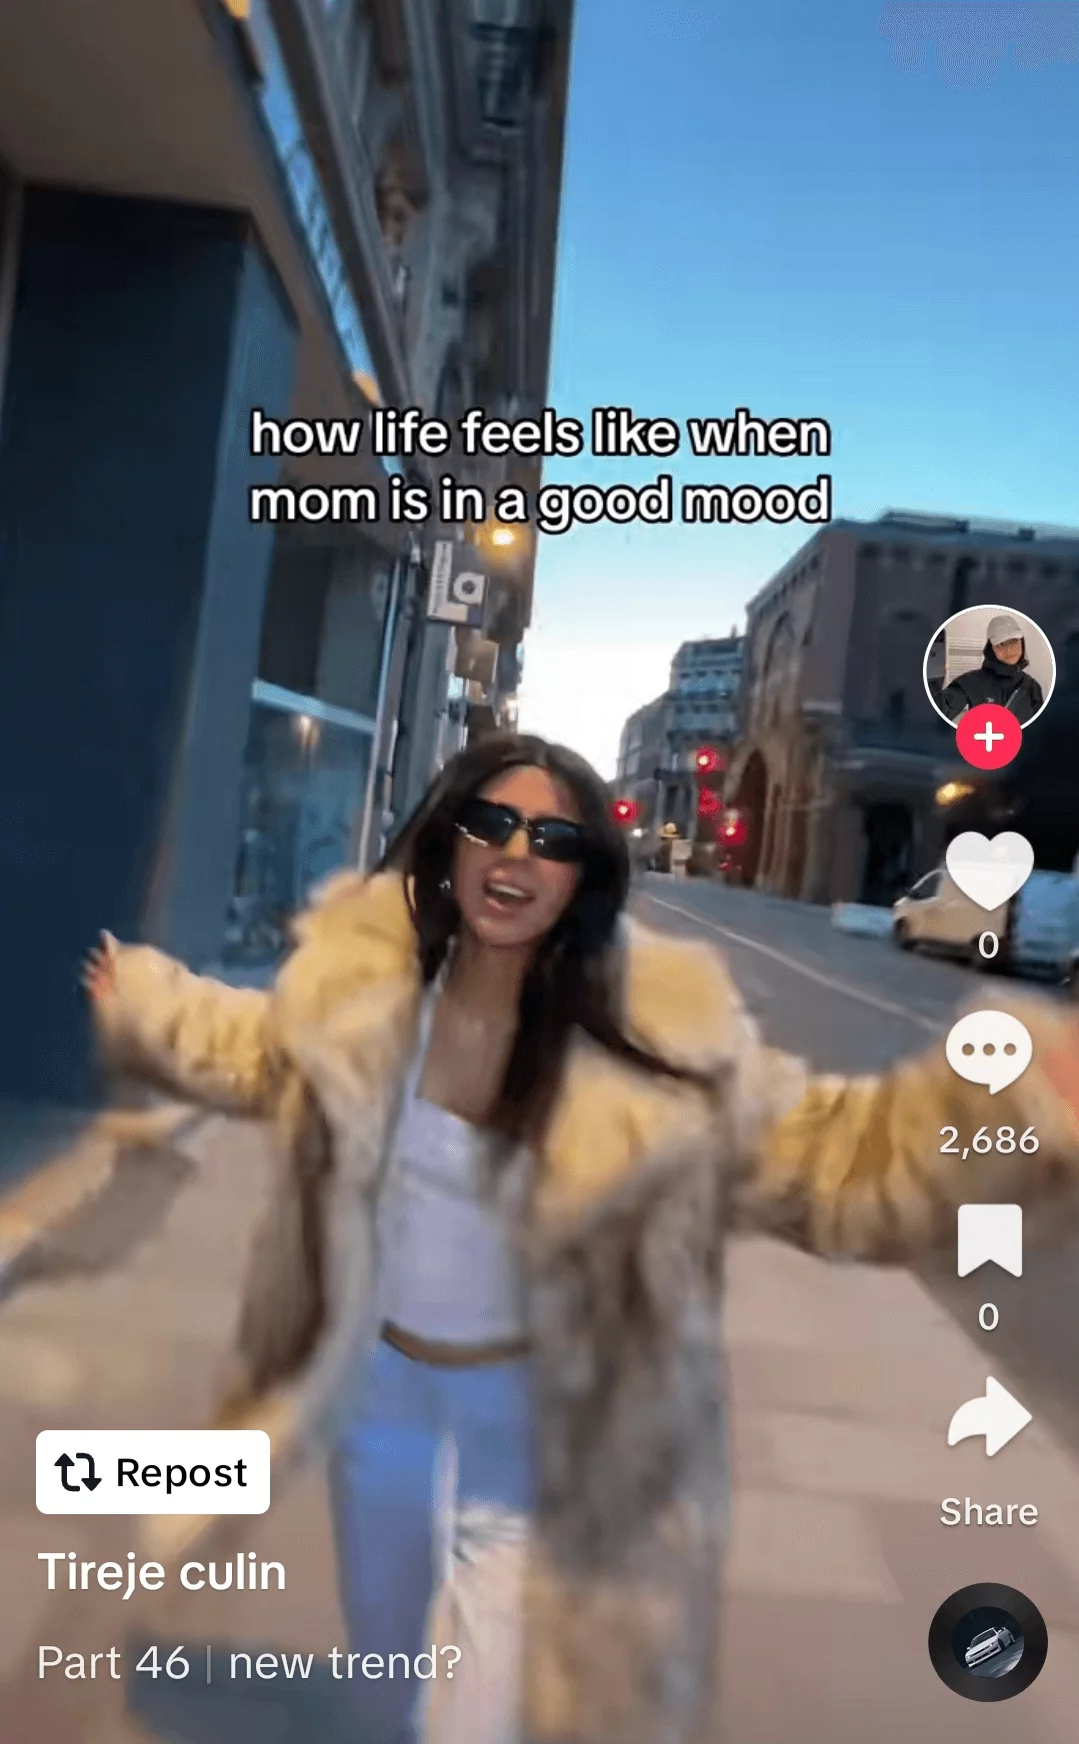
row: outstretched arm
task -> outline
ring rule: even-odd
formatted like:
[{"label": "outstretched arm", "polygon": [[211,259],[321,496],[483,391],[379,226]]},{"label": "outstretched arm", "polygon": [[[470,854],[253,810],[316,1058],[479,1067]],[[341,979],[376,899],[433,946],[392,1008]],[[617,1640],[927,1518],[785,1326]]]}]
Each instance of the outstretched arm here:
[{"label": "outstretched arm", "polygon": [[[878,1261],[904,1261],[954,1240],[956,1207],[965,1202],[1033,1202],[1060,1191],[1079,1195],[1079,1030],[1075,1018],[1043,999],[1016,1000],[995,991],[991,1007],[1012,1010],[1033,1036],[1034,1060],[1017,1082],[997,1094],[959,1078],[945,1059],[944,1038],[927,1052],[873,1078],[810,1077],[796,1062],[765,1049],[746,1047],[737,1073],[743,1106],[760,1111],[757,1130],[745,1150],[750,1160],[735,1190],[735,1221],[785,1237],[815,1252]],[[978,1155],[972,1141],[984,1127],[993,1147]]]},{"label": "outstretched arm", "polygon": [[267,1111],[272,1101],[279,1063],[270,1023],[270,994],[255,989],[238,989],[193,973],[161,951],[145,946],[125,947],[103,934],[102,943],[87,959],[83,979],[92,1001],[98,1033],[110,1062],[194,1101],[229,1111],[255,1114]]}]

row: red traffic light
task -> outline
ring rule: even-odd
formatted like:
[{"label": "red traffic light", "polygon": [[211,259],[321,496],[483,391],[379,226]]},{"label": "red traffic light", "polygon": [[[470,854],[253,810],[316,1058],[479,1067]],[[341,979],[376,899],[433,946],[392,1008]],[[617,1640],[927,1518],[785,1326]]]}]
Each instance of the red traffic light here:
[{"label": "red traffic light", "polygon": [[694,765],[697,775],[711,774],[726,768],[726,757],[719,751],[711,747],[701,747],[694,753]]},{"label": "red traffic light", "polygon": [[744,818],[735,812],[727,812],[720,822],[718,833],[719,839],[727,846],[732,848],[741,846],[746,842],[748,831]]},{"label": "red traffic light", "polygon": [[634,823],[639,813],[639,808],[636,801],[626,798],[619,798],[612,804],[612,815],[615,822],[623,826],[627,826]]},{"label": "red traffic light", "polygon": [[718,795],[710,789],[703,789],[698,796],[698,813],[703,816],[715,815],[721,808],[721,801]]}]

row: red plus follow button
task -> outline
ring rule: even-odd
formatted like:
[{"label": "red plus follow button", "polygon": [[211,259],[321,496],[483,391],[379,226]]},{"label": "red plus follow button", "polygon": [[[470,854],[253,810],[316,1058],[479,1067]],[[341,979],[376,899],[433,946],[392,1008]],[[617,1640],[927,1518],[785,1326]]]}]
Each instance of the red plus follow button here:
[{"label": "red plus follow button", "polygon": [[983,704],[972,708],[960,719],[956,731],[957,750],[968,763],[981,770],[997,770],[1009,764],[1017,754],[1022,742],[1022,729],[1015,715],[1001,705]]}]

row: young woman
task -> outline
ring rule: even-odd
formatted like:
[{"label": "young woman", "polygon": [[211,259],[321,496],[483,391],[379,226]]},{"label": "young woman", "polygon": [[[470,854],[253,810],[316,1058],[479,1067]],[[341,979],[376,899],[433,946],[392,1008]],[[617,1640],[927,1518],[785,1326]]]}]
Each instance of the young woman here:
[{"label": "young woman", "polygon": [[340,876],[298,923],[298,944],[269,993],[231,989],[192,974],[156,951],[104,944],[88,973],[102,1031],[117,1059],[209,1105],[272,1117],[285,1141],[274,1210],[255,1252],[240,1337],[241,1375],[219,1421],[268,1427],[279,1469],[299,1447],[329,1440],[344,1605],[357,1652],[416,1655],[436,1638],[459,1649],[434,1680],[367,1680],[361,1734],[375,1743],[700,1744],[715,1737],[716,1623],[728,1494],[719,1318],[723,1233],[736,1221],[782,1234],[816,1252],[897,1261],[955,1237],[955,1206],[967,1199],[1026,1199],[1079,1178],[1079,1050],[1066,1020],[1035,1000],[1020,1008],[1035,1040],[1035,1064],[991,1105],[994,1124],[1037,1128],[1039,1152],[958,1159],[939,1150],[942,1126],[973,1133],[988,1117],[988,1092],[954,1075],[942,1047],[877,1079],[818,1079],[762,1045],[719,958],[700,943],[648,931],[627,917],[628,859],[599,778],[576,756],[533,737],[484,740],[449,764],[375,877]]},{"label": "young woman", "polygon": [[1008,708],[1022,724],[1028,722],[1042,709],[1044,699],[1041,687],[1029,672],[1024,633],[1019,622],[1009,614],[998,614],[989,620],[981,667],[959,674],[941,693],[941,706],[950,719],[957,721],[970,708],[988,703]]}]

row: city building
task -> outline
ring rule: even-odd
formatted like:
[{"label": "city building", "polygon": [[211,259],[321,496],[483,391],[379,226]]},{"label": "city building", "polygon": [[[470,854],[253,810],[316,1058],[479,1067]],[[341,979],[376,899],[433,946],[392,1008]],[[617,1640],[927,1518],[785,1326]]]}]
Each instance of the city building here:
[{"label": "city building", "polygon": [[665,820],[662,807],[659,773],[668,752],[669,697],[667,693],[636,710],[627,720],[622,731],[614,786],[617,796],[633,801],[637,807],[636,827],[654,836]]},{"label": "city building", "polygon": [[691,837],[696,827],[697,780],[695,756],[702,747],[717,751],[721,766],[737,736],[742,649],[742,642],[733,628],[729,637],[704,639],[682,643],[671,664],[668,691],[632,714],[622,730],[615,785],[620,795],[634,799],[639,807],[638,825],[652,842],[663,824],[675,824],[680,835]]},{"label": "city building", "polygon": [[671,667],[666,754],[663,763],[663,820],[676,823],[680,834],[690,836],[695,825],[698,784],[695,756],[702,749],[716,750],[722,768],[737,737],[743,643],[733,627],[729,637],[686,642],[678,649]]},{"label": "city building", "polygon": [[[1066,801],[1068,754],[1061,735],[1074,741],[1079,688],[1079,531],[891,511],[872,522],[838,520],[814,534],[747,606],[740,740],[729,770],[725,797],[746,819],[743,876],[763,890],[816,902],[853,900],[885,905],[938,860],[950,835],[985,819],[1009,818],[1031,838],[1040,864],[1069,867],[1079,844],[1079,817]],[[936,630],[952,613],[983,602],[1017,607],[1041,625],[1056,650],[1059,682],[1049,711],[1031,726],[1016,762],[998,778],[981,777],[957,757],[953,729],[931,708],[923,684],[923,659]]]},{"label": "city building", "polygon": [[[7,964],[8,1000],[21,1019],[0,1064],[0,1097],[84,1103],[96,1087],[77,964],[100,927],[159,944],[193,965],[270,963],[284,945],[288,917],[318,879],[344,864],[367,864],[454,744],[511,713],[519,644],[530,617],[533,549],[524,532],[390,521],[389,491],[408,482],[434,487],[442,470],[490,491],[503,480],[537,487],[540,461],[376,458],[369,442],[373,409],[412,406],[450,420],[470,405],[517,417],[545,403],[572,0],[160,0],[151,8],[126,0],[9,0],[0,19],[0,781],[4,794],[0,902],[18,921]],[[464,660],[455,623],[427,617],[435,542],[466,534],[486,578],[479,634],[492,652]]]},{"label": "city building", "polygon": [[[426,294],[434,316],[419,391],[424,404],[451,425],[473,406],[508,421],[540,417],[547,395],[573,0],[426,0],[434,17],[428,63],[440,72],[439,123],[445,156],[438,272]],[[392,760],[384,757],[386,814],[392,826],[415,808],[439,762],[469,738],[515,722],[522,642],[531,618],[536,550],[530,525],[497,525],[490,513],[485,523],[432,531],[432,538],[463,537],[487,579],[482,624],[463,634],[426,616],[427,576],[423,576],[406,629],[402,685],[404,705],[391,732]],[[533,501],[542,479],[542,459],[522,454],[469,458],[458,444],[430,470],[484,489],[489,506],[498,487],[517,486]],[[399,9],[411,20],[417,0],[399,0]],[[451,43],[453,53],[437,55],[437,41]]]}]

